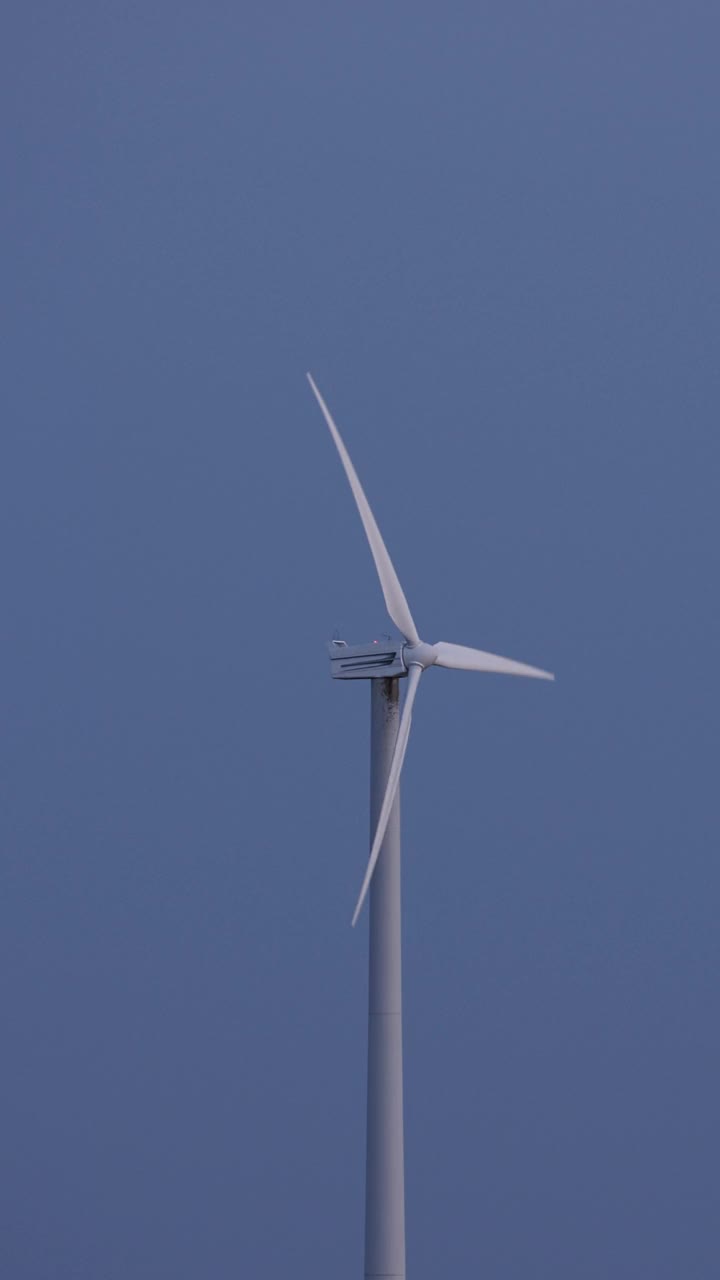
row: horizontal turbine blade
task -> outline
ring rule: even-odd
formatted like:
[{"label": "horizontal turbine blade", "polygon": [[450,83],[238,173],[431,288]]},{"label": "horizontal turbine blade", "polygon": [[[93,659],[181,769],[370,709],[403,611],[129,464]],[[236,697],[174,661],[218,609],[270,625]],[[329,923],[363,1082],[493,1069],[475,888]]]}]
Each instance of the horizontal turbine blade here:
[{"label": "horizontal turbine blade", "polygon": [[310,373],[307,377],[333,438],[355,499],[375,563],[389,616],[409,643],[419,644],[419,636],[399,580],[359,480],[336,425]]},{"label": "horizontal turbine blade", "polygon": [[352,926],[356,924],[366,896],[380,854],[390,815],[397,793],[410,730],[413,705],[422,670],[419,665],[413,664],[409,667],[407,688],[384,797],[363,882],[352,920]]},{"label": "horizontal turbine blade", "polygon": [[556,679],[552,673],[509,659],[473,648],[440,641],[432,646],[436,656],[435,665],[446,668],[503,674],[552,680]]}]

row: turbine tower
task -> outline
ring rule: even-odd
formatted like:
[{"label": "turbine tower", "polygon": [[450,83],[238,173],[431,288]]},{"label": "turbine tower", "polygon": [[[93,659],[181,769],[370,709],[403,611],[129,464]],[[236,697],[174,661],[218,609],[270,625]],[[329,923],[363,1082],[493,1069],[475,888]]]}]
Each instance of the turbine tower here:
[{"label": "turbine tower", "polygon": [[[365,1280],[405,1280],[405,1238],[402,1039],[400,824],[399,781],[408,741],[414,702],[422,673],[432,666],[554,680],[552,673],[483,651],[443,641],[430,645],[420,638],[403,591],[364,492],[337,427],[310,373],[306,374],[339,453],[370,546],[389,615],[405,640],[351,646],[337,639],[328,645],[333,678],[371,680],[370,854],[352,920],[354,926],[370,890],[365,1257]],[[399,680],[406,677],[408,682],[401,713],[399,709]]]}]

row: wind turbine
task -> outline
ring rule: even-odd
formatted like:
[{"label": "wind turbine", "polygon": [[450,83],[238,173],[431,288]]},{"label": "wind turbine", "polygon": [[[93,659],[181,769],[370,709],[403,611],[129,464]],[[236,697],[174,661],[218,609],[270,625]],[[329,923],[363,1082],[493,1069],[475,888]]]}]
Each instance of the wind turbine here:
[{"label": "wind turbine", "polygon": [[[422,642],[393,565],[341,435],[310,373],[306,374],[339,453],[370,546],[389,614],[405,641],[350,646],[337,639],[329,644],[332,677],[371,680],[371,850],[352,920],[354,926],[370,889],[368,1052],[365,1243],[365,1280],[405,1280],[405,1257],[402,1026],[400,840],[399,781],[407,746],[414,702],[422,673],[432,666],[554,680],[552,673],[480,650],[443,641],[432,644]],[[401,716],[399,712],[399,678],[409,680]]]}]

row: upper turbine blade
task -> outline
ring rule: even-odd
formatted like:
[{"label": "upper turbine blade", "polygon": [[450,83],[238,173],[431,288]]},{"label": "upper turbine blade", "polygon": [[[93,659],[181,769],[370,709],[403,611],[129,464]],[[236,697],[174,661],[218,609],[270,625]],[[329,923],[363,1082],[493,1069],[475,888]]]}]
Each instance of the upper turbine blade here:
[{"label": "upper turbine blade", "polygon": [[409,644],[419,644],[419,636],[399,580],[359,480],[336,425],[310,373],[307,377],[334,440],[354,496],[376,566],[389,615]]},{"label": "upper turbine blade", "polygon": [[435,664],[442,667],[529,677],[551,680],[555,678],[553,674],[516,661],[469,647],[443,642],[439,642],[432,646],[436,655]]},{"label": "upper turbine blade", "polygon": [[409,667],[407,688],[385,792],[366,870],[361,889],[352,920],[352,925],[355,925],[363,905],[381,849],[393,804],[397,794],[400,776],[407,746],[412,716],[413,705],[422,670],[419,665],[414,664]]}]

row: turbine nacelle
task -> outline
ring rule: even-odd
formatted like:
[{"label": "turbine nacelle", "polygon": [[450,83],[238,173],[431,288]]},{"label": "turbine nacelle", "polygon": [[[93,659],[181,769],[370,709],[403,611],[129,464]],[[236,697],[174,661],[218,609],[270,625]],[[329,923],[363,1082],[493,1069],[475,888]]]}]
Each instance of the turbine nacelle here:
[{"label": "turbine nacelle", "polygon": [[328,645],[332,677],[336,679],[369,679],[407,676],[409,668],[414,665],[424,669],[434,664],[439,659],[435,647],[421,642],[415,645],[407,644],[389,637],[383,637],[364,644],[350,645],[342,639],[333,639]]},{"label": "turbine nacelle", "polygon": [[400,641],[394,641],[387,637],[357,645],[349,645],[345,641],[336,639],[327,644],[331,665],[331,674],[334,679],[372,679],[407,676],[407,668],[403,655],[407,647]]}]

